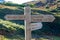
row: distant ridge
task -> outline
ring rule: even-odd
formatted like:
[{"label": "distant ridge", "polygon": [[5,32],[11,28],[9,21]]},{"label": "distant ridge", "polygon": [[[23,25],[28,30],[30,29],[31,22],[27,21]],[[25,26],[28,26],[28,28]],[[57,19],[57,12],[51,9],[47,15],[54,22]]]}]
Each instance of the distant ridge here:
[{"label": "distant ridge", "polygon": [[57,1],[55,2],[59,1],[60,1],[60,0],[34,0],[36,1],[32,1],[24,3],[25,4],[35,4],[41,1],[43,3],[45,3],[48,2],[46,3],[51,2]]}]

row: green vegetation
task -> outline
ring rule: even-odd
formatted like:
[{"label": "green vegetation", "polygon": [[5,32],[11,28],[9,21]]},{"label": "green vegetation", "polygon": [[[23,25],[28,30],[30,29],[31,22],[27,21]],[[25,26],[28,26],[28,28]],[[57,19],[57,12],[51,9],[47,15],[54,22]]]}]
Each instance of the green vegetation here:
[{"label": "green vegetation", "polygon": [[[3,35],[6,35],[4,36],[6,40],[6,38],[11,39],[16,39],[14,38],[18,39],[17,38],[22,40],[24,33],[24,29],[23,31],[24,27],[25,26],[17,24],[12,22],[0,19],[0,31],[3,30]],[[12,36],[12,37],[11,38],[11,36]],[[21,39],[21,37],[22,37],[22,38]]]},{"label": "green vegetation", "polygon": [[[15,39],[15,38],[20,40],[24,40],[24,22],[19,20],[15,20],[9,21],[5,20],[4,17],[6,14],[15,14],[19,15],[24,14],[23,10],[24,12],[23,8],[25,5],[24,4],[22,5],[20,5],[8,3],[0,5],[3,7],[3,8],[0,8],[0,30],[4,30],[6,32],[2,35],[4,36],[6,40],[11,39]],[[49,14],[54,15],[56,19],[55,20],[54,22],[50,23],[51,22],[47,23],[49,22],[45,23],[43,21],[43,28],[39,30],[32,31],[32,36],[33,34],[36,35],[47,35],[51,36],[55,39],[53,40],[60,40],[60,11],[59,8],[57,8],[53,10],[49,10],[48,8],[49,11],[40,10],[38,9],[36,10],[32,9],[32,14],[37,14],[35,13],[42,14]],[[5,8],[1,5],[8,6],[9,8],[6,8]],[[13,10],[12,8],[11,10],[10,7],[13,8],[15,7],[18,8]],[[31,6],[30,4],[31,7],[36,6],[32,4]],[[22,22],[23,25],[21,25]],[[40,38],[43,39],[45,38]],[[57,37],[58,35],[59,37]],[[46,10],[47,10],[48,9],[46,9]],[[6,33],[6,34],[5,35],[5,33]],[[54,36],[52,36],[52,35],[53,35]],[[36,37],[37,37],[38,36],[36,36]],[[41,36],[39,36],[39,37],[40,37]]]}]

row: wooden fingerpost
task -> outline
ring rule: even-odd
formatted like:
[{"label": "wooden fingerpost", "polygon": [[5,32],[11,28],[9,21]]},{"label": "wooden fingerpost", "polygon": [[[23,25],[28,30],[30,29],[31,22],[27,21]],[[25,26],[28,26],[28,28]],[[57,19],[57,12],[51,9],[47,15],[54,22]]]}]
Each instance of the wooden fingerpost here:
[{"label": "wooden fingerpost", "polygon": [[25,21],[25,40],[31,40],[31,29],[30,25],[31,21],[31,8],[29,7],[25,7],[24,9]]}]

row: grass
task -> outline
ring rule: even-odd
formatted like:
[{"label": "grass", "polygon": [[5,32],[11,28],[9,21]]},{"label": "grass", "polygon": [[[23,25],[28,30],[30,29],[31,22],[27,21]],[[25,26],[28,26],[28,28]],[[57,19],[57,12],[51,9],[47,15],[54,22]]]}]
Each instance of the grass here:
[{"label": "grass", "polygon": [[[31,8],[32,10],[43,10],[43,11],[50,11],[55,9],[46,9],[46,8]],[[55,8],[56,9],[56,8]]]},{"label": "grass", "polygon": [[53,39],[56,40],[60,40],[60,37],[54,36],[53,35]]},{"label": "grass", "polygon": [[[22,25],[18,25],[20,24],[13,23],[9,21],[7,21],[0,19],[0,24],[1,24],[7,28],[9,29],[10,27],[13,31],[14,30],[18,29],[16,27],[24,29],[24,26]],[[12,35],[14,36],[7,38],[9,37],[4,36],[0,36],[2,37],[2,40],[24,40],[24,37],[17,35]],[[18,8],[13,6],[9,6],[1,5],[0,8],[7,8],[13,10],[17,10]],[[50,12],[50,9],[43,9],[35,8],[31,8],[34,10],[41,10],[48,11],[49,10]],[[54,39],[52,40],[60,40],[60,37],[55,36],[51,37]],[[37,39],[40,40],[49,40],[46,38],[40,37],[42,38]],[[60,17],[60,15],[55,15],[58,16]],[[19,10],[21,10],[20,8]],[[60,13],[59,12],[59,14],[60,14]],[[12,28],[12,26],[13,26],[13,27]],[[20,31],[19,30],[19,32],[20,32]],[[4,38],[3,39],[3,37],[4,37]]]},{"label": "grass", "polygon": [[9,9],[14,10],[18,10],[18,7],[13,6],[9,6],[1,5],[0,3],[0,9],[8,8]]},{"label": "grass", "polygon": [[[18,35],[13,36],[13,38],[8,38],[4,36],[1,35],[3,40],[24,40],[24,37],[22,37]],[[56,36],[52,36],[52,39],[55,40],[60,40],[60,37]],[[49,40],[46,38],[40,37],[42,38],[37,39],[40,40]],[[32,40],[36,39],[37,38],[32,38]]]},{"label": "grass", "polygon": [[11,37],[13,38],[8,38],[4,36],[1,36],[0,40],[24,40],[24,37],[18,36],[14,35],[16,36]]}]

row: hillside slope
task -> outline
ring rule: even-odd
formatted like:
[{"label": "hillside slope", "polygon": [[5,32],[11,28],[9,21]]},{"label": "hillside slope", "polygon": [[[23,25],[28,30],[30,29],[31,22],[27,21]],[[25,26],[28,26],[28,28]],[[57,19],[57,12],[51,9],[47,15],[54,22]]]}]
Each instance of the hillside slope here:
[{"label": "hillside slope", "polygon": [[[14,14],[19,15],[24,14],[24,10],[22,6],[21,8],[19,4],[19,6],[10,6],[6,5],[8,6],[4,5],[0,5],[0,23],[1,27],[0,25],[1,28],[0,29],[3,29],[7,31],[7,29],[10,34],[9,34],[11,37],[10,33],[11,34],[14,36],[15,35],[24,35],[24,27],[23,24],[24,26],[24,21],[19,20],[15,20],[9,21],[5,20],[4,17],[6,14]],[[44,9],[48,11],[40,10],[35,8],[34,10],[32,7],[32,14],[40,14],[38,15],[42,14],[46,14],[44,15],[49,14],[55,16],[55,18],[56,18],[54,22],[50,23],[51,22],[47,23],[49,22],[45,23],[43,21],[43,28],[40,30],[38,30],[32,31],[32,34],[43,35],[55,35],[60,36],[60,12],[59,8],[57,8],[53,10],[49,10],[49,11],[46,9]],[[6,36],[8,34],[7,32]],[[22,25],[21,26],[21,24],[22,24]],[[14,34],[12,34],[12,33],[13,33]]]}]

